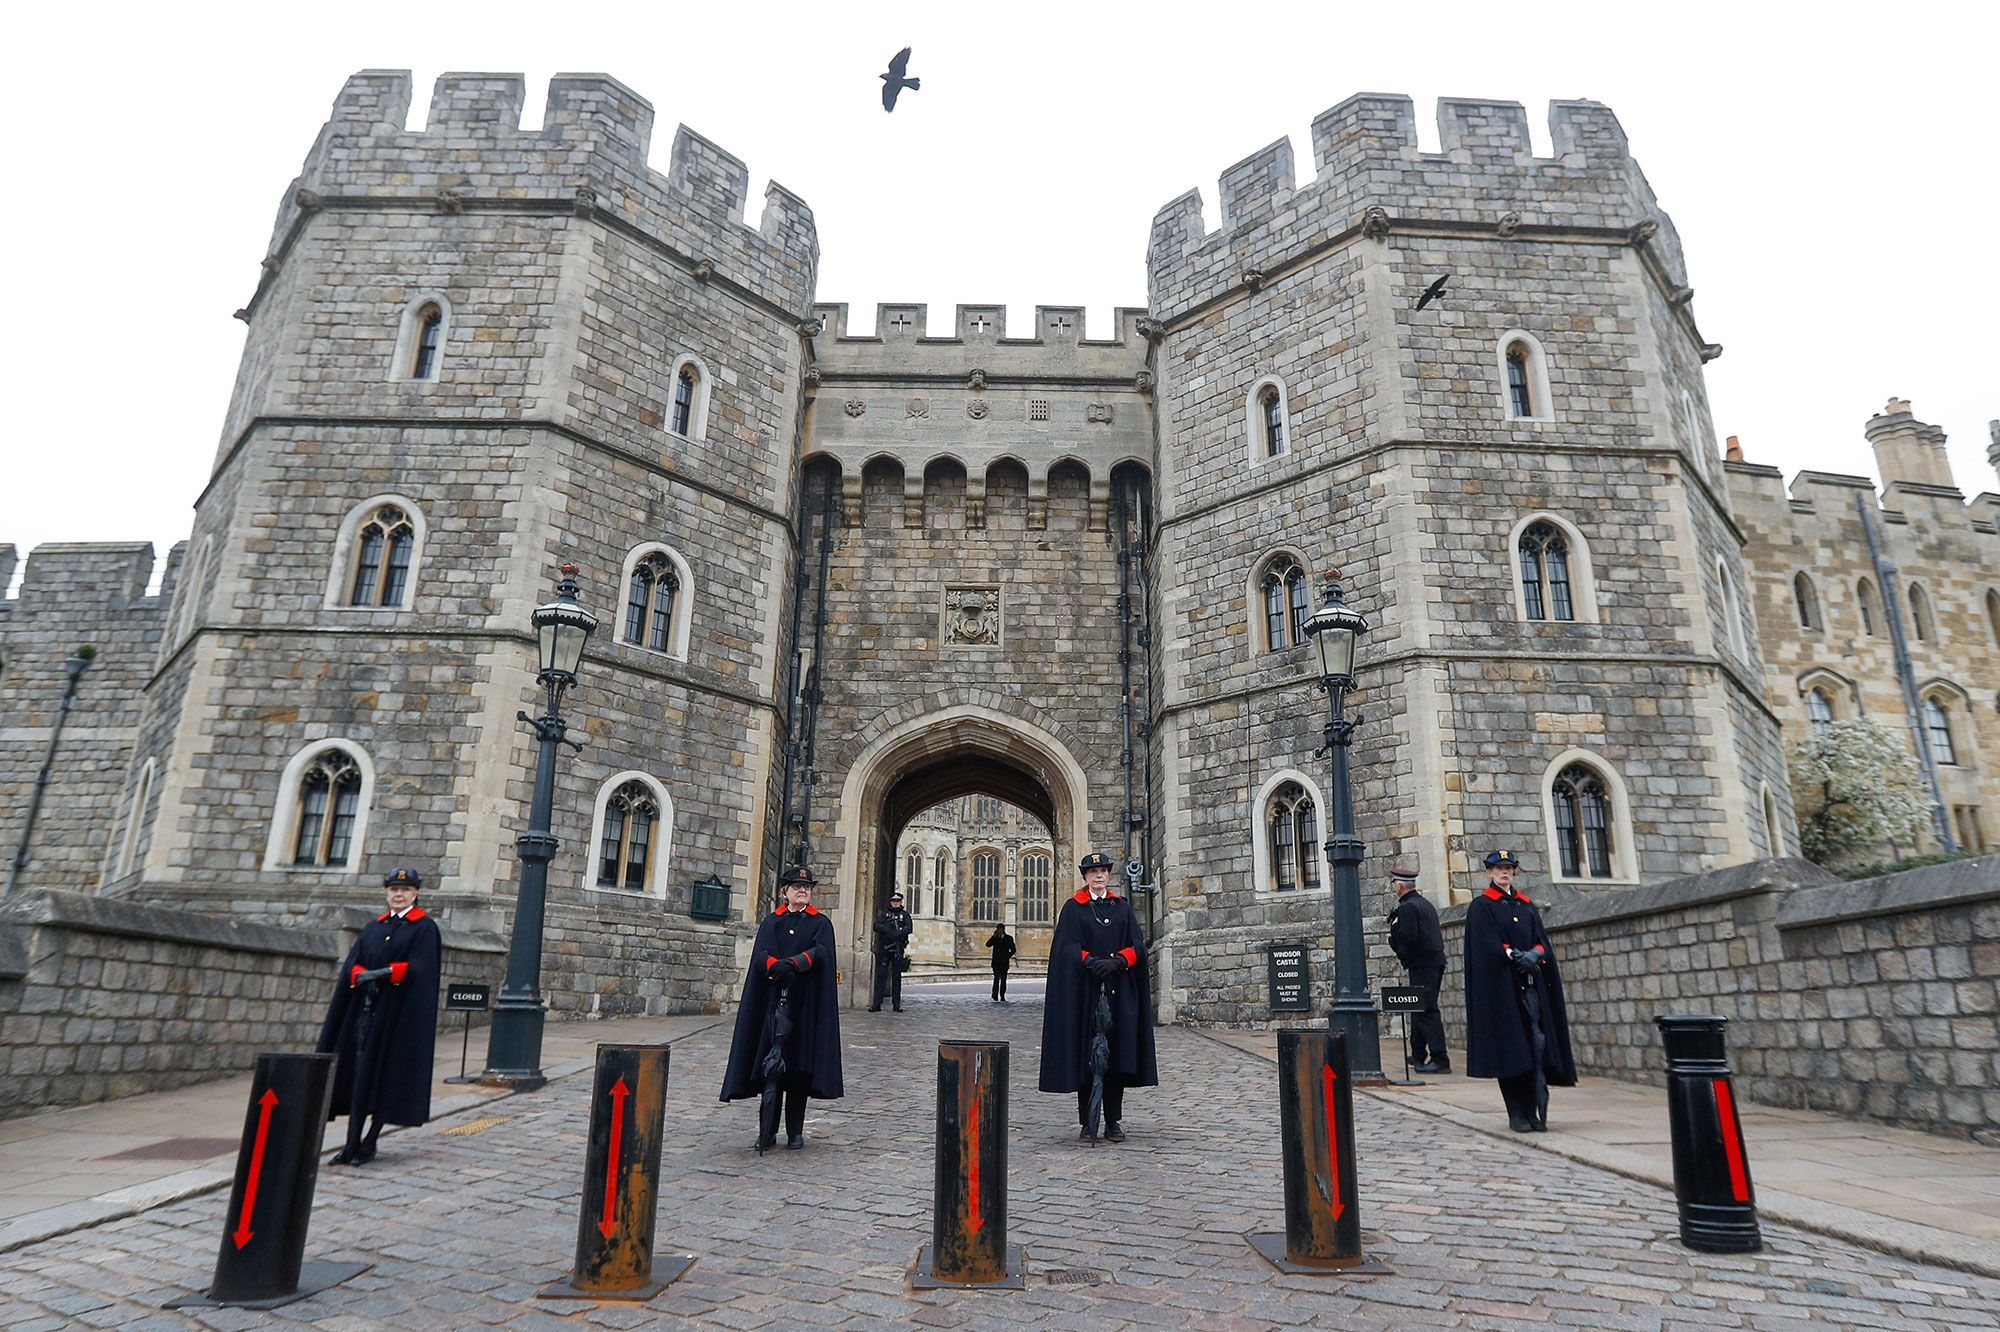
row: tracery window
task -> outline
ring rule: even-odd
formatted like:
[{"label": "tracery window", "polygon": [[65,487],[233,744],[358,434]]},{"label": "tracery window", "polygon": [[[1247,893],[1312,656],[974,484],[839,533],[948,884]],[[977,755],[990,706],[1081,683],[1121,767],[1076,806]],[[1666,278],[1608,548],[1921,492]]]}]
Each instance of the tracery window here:
[{"label": "tracery window", "polygon": [[1316,807],[1311,795],[1297,782],[1286,782],[1271,794],[1265,811],[1270,862],[1268,888],[1280,892],[1317,889],[1320,885],[1319,840]]},{"label": "tracery window", "polygon": [[1278,652],[1305,642],[1303,626],[1309,615],[1310,588],[1308,578],[1303,568],[1291,557],[1281,556],[1269,565],[1260,583],[1267,651]]},{"label": "tracery window", "polygon": [[655,831],[659,817],[659,806],[651,789],[645,783],[634,780],[623,783],[606,798],[599,852],[598,886],[633,891],[645,891]]},{"label": "tracery window", "polygon": [[1568,538],[1561,529],[1549,522],[1534,522],[1522,533],[1518,545],[1520,577],[1527,618],[1532,620],[1574,621],[1575,614],[1570,571]]},{"label": "tracery window", "polygon": [[1609,792],[1601,775],[1587,765],[1578,762],[1565,767],[1555,778],[1552,793],[1562,874],[1567,877],[1611,877],[1613,873],[1612,815]]},{"label": "tracery window", "polygon": [[939,849],[935,855],[933,862],[932,893],[932,915],[942,917],[947,915],[947,885],[949,876],[950,860],[948,852]]},{"label": "tracery window", "polygon": [[309,867],[346,867],[352,850],[353,831],[361,797],[362,773],[354,758],[343,749],[329,748],[316,755],[300,775],[296,803],[291,864]]},{"label": "tracery window", "polygon": [[675,565],[664,553],[655,552],[641,559],[634,568],[629,582],[623,641],[658,651],[672,651],[675,600],[681,586]]},{"label": "tracery window", "polygon": [[415,527],[410,515],[397,505],[383,505],[357,530],[354,540],[355,553],[348,600],[351,606],[395,608],[403,604],[416,542]]},{"label": "tracery window", "polygon": [[971,917],[974,922],[995,923],[1001,921],[1001,871],[999,854],[989,851],[974,853],[972,860],[972,892]]}]

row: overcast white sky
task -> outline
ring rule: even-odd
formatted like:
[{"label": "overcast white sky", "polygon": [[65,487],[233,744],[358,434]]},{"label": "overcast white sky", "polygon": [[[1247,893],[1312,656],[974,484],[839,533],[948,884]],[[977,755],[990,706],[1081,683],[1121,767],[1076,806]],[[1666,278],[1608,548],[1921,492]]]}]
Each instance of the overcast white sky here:
[{"label": "overcast white sky", "polygon": [[[1007,301],[1022,328],[1034,304],[1082,304],[1100,336],[1113,306],[1144,304],[1144,245],[1151,214],[1183,189],[1201,187],[1212,213],[1218,171],[1287,132],[1307,176],[1311,117],[1357,90],[1412,94],[1425,146],[1436,147],[1433,100],[1442,94],[1524,101],[1544,152],[1549,99],[1586,97],[1609,103],[1685,242],[1702,332],[1728,350],[1707,372],[1718,434],[1740,434],[1751,461],[1872,474],[1862,423],[1894,393],[1948,432],[1958,483],[1969,494],[2000,487],[1985,459],[1988,420],[2000,416],[2000,253],[1995,241],[2000,147],[1991,63],[2000,29],[1994,5],[1834,6],[1515,4],[787,5],[434,4],[45,6],[10,23],[13,55],[0,60],[12,204],[0,218],[12,271],[4,355],[11,408],[0,471],[0,542],[183,539],[209,469],[244,333],[230,315],[252,292],[276,206],[348,73],[367,67],[413,68],[421,121],[431,79],[446,69],[525,72],[532,125],[553,72],[608,71],[656,106],[655,165],[664,169],[675,123],[683,121],[748,161],[755,203],[774,176],[814,207],[823,251],[819,299],[849,301],[865,326],[877,301],[925,300],[941,333],[956,302]],[[925,87],[886,117],[875,76],[905,43]]]}]

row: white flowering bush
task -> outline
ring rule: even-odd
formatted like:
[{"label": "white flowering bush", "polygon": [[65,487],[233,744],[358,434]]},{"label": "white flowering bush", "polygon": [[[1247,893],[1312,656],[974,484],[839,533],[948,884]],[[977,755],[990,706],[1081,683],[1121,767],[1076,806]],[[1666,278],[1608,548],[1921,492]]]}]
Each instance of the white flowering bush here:
[{"label": "white flowering bush", "polygon": [[1911,846],[1931,824],[1931,799],[1919,764],[1900,734],[1885,725],[1859,718],[1820,725],[1790,753],[1789,768],[1802,850],[1807,859],[1828,866],[1891,841]]}]

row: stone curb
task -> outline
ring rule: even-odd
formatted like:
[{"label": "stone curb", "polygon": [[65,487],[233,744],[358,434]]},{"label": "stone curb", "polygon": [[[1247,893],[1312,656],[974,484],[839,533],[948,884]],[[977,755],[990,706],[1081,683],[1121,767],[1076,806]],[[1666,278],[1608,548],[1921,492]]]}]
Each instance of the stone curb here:
[{"label": "stone curb", "polygon": [[[227,1166],[203,1165],[169,1176],[0,1221],[0,1254],[229,1187],[233,1183],[235,1166],[233,1159]],[[499,1105],[523,1093],[511,1092],[496,1096],[465,1093],[438,1102],[425,1126],[483,1107]],[[594,1068],[595,1056],[583,1056],[548,1066],[544,1074],[551,1083]],[[703,1032],[723,1021],[719,1018],[675,1037],[680,1041]],[[385,1130],[390,1135],[411,1131],[405,1126],[391,1126]],[[331,1156],[336,1149],[324,1149],[323,1156]]]},{"label": "stone curb", "polygon": [[[2000,1278],[2000,1251],[1975,1239],[1912,1222],[1901,1221],[1781,1191],[1757,1188],[1756,1201],[1760,1219],[1779,1222],[1911,1261],[1942,1266],[1982,1276]],[[1524,1135],[1495,1127],[1491,1117],[1471,1114],[1452,1106],[1419,1102],[1398,1091],[1360,1088],[1361,1093],[1374,1100],[1450,1122],[1460,1128],[1543,1151],[1663,1189],[1671,1196],[1675,1185],[1670,1172],[1658,1169],[1650,1159],[1557,1132]],[[1275,1059],[1194,1028],[1187,1030],[1249,1057],[1275,1064]]]}]

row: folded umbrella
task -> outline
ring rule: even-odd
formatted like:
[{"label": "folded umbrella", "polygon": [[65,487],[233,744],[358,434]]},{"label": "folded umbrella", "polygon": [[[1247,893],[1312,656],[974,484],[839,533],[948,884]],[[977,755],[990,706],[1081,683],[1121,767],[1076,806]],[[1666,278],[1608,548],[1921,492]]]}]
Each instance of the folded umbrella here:
[{"label": "folded umbrella", "polygon": [[1091,1087],[1086,1109],[1086,1133],[1093,1142],[1098,1138],[1102,1117],[1105,1078],[1110,1064],[1109,1035],[1113,1022],[1108,980],[1100,980],[1091,1023],[1092,1034],[1088,1060],[1091,1073]]},{"label": "folded umbrella", "polygon": [[789,968],[778,968],[768,1004],[765,1023],[766,1052],[760,1067],[763,1078],[760,1106],[760,1134],[758,1150],[761,1154],[765,1140],[774,1139],[781,1105],[782,1082],[788,1070],[784,1054],[784,1045],[792,1029],[789,1007],[789,982],[792,974]]}]

